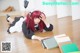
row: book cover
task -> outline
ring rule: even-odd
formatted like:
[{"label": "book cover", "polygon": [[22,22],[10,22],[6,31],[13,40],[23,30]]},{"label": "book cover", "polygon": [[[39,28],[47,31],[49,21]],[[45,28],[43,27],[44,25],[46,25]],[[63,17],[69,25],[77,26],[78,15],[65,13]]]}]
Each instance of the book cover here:
[{"label": "book cover", "polygon": [[43,47],[49,49],[53,48],[58,47],[58,45],[54,37],[50,37],[52,38],[43,39],[42,42]]},{"label": "book cover", "polygon": [[61,50],[62,48],[63,53],[73,52],[78,51],[79,51],[79,50],[78,46],[74,43],[70,44],[68,44],[62,45]]}]

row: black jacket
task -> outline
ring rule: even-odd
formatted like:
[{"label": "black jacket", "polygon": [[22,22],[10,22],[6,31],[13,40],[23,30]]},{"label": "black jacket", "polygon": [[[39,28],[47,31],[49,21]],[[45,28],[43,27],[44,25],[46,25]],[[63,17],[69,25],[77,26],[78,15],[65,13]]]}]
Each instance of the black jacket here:
[{"label": "black jacket", "polygon": [[[31,38],[34,34],[34,32],[26,27],[28,25],[24,22],[23,21],[22,30],[22,31],[26,38],[27,37],[28,39],[32,39]],[[44,31],[45,30],[48,31],[52,31],[53,29],[53,25],[51,23],[48,29],[45,25]],[[36,28],[38,28],[37,26]]]}]

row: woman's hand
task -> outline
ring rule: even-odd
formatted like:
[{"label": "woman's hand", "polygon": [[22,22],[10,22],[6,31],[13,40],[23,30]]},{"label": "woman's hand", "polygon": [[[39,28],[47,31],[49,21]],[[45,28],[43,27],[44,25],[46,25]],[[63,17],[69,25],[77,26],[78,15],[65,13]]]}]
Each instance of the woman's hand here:
[{"label": "woman's hand", "polygon": [[44,21],[46,20],[46,16],[43,14],[41,14],[41,20]]},{"label": "woman's hand", "polygon": [[45,24],[48,28],[49,26],[50,25],[46,19],[46,16],[43,14],[41,14],[41,19]]}]

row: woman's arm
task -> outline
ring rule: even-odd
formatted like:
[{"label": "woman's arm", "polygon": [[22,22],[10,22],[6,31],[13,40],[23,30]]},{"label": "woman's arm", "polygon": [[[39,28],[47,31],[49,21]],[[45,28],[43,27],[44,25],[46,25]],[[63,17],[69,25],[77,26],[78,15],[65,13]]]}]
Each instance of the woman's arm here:
[{"label": "woman's arm", "polygon": [[53,25],[51,24],[50,23],[49,27],[45,26],[44,29],[47,31],[52,31],[53,29]]},{"label": "woman's arm", "polygon": [[47,31],[52,31],[53,29],[53,25],[49,23],[46,19],[46,18],[44,14],[41,14],[42,19],[41,17],[41,19],[45,24],[46,25],[44,29]]},{"label": "woman's arm", "polygon": [[46,26],[43,28],[47,31],[52,31],[53,29],[53,25],[49,23],[45,20],[44,22]]}]

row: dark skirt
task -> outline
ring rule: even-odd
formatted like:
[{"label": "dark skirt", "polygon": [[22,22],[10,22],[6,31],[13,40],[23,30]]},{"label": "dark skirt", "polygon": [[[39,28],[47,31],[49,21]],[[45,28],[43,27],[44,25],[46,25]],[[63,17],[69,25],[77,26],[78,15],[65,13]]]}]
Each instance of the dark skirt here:
[{"label": "dark skirt", "polygon": [[21,19],[19,18],[25,18],[22,16],[18,17],[15,17],[13,22],[9,25],[7,32],[10,33],[12,33],[8,30],[12,27],[16,25],[15,24]]}]

